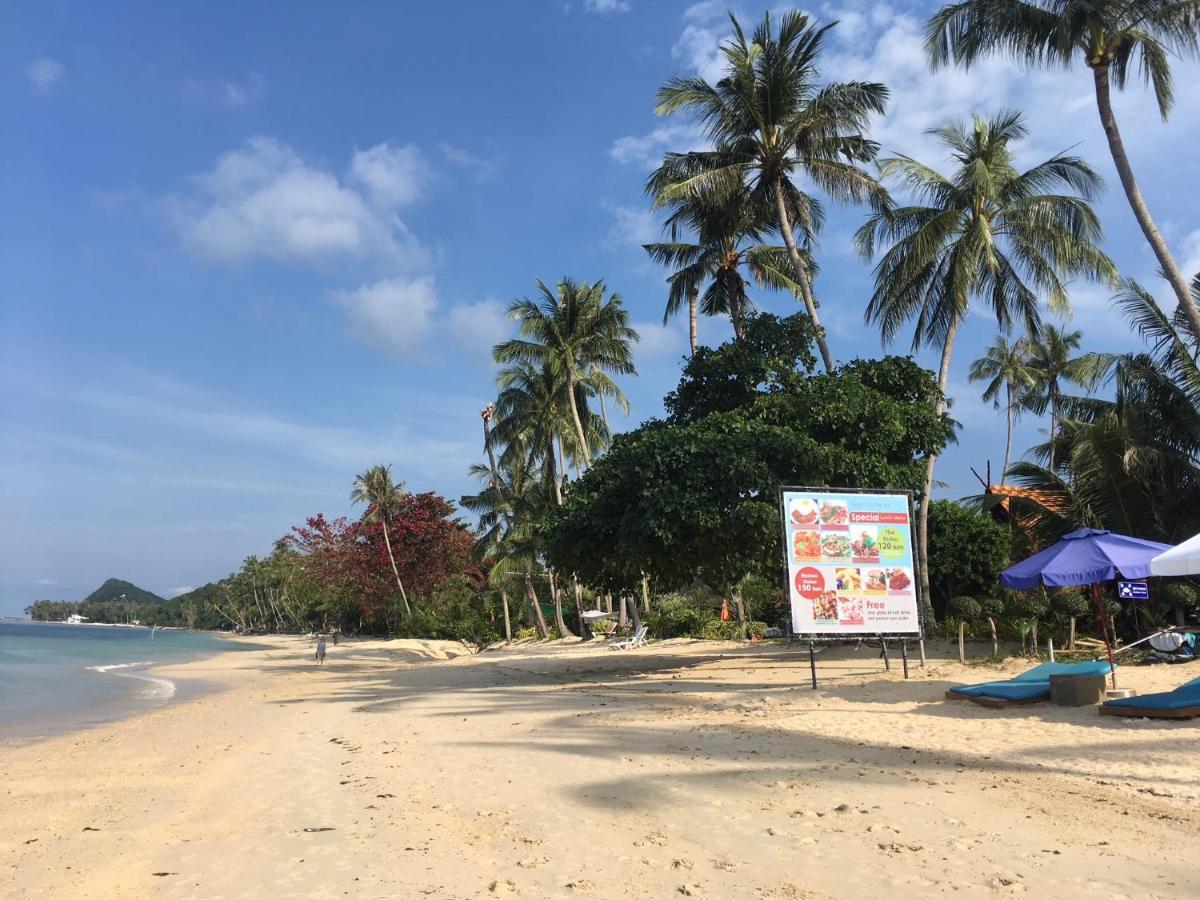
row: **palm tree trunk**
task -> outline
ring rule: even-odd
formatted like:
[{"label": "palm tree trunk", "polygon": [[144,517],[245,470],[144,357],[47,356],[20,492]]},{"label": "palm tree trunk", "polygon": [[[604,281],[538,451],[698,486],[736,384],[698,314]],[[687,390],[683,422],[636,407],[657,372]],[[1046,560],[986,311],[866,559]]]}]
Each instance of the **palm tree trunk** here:
[{"label": "palm tree trunk", "polygon": [[[921,625],[924,633],[935,624],[933,608],[929,600],[930,592],[928,561],[928,515],[934,478],[934,470],[937,456],[932,454],[927,459],[923,490],[918,513],[918,554],[920,570],[921,596],[919,600],[922,621]],[[960,322],[957,318],[949,326],[939,369],[938,383],[939,397],[934,404],[935,412],[940,415],[946,411],[946,398],[953,345]]]},{"label": "palm tree trunk", "polygon": [[485,415],[482,417],[485,442],[485,448],[487,453],[491,475],[491,484],[494,491],[499,485],[499,477],[491,439],[489,416]]},{"label": "palm tree trunk", "polygon": [[501,588],[501,596],[503,615],[504,633],[506,642],[510,642],[512,638],[510,615],[506,588]]},{"label": "palm tree trunk", "polygon": [[538,630],[540,636],[544,638],[548,636],[548,630],[537,596],[530,573],[527,570],[524,574],[524,580],[527,597],[535,628]]},{"label": "palm tree trunk", "polygon": [[406,615],[411,617],[411,610],[404,587],[400,578],[390,542],[388,524],[385,519],[380,521],[385,540],[385,544],[390,562],[401,596]]},{"label": "palm tree trunk", "polygon": [[1012,442],[1013,415],[1012,390],[1011,383],[1006,385],[1006,404],[1007,423],[1006,446],[1001,481],[1001,485],[1004,485],[1007,471],[1009,467]]},{"label": "palm tree trunk", "polygon": [[555,621],[560,635],[560,637],[575,637],[574,632],[567,626],[563,615],[561,590],[555,573],[552,568],[549,572],[549,580],[551,592],[553,600]]},{"label": "palm tree trunk", "polygon": [[1053,473],[1055,469],[1055,462],[1057,426],[1057,401],[1053,394],[1050,400],[1050,412],[1051,416],[1050,429],[1050,453],[1049,457],[1050,469]]},{"label": "palm tree trunk", "polygon": [[786,246],[796,280],[801,290],[801,295],[809,317],[817,332],[817,342],[827,373],[834,372],[834,363],[825,334],[821,327],[807,272],[796,247],[784,199],[781,178],[777,177],[773,185],[779,226]]},{"label": "palm tree trunk", "polygon": [[561,507],[563,502],[560,479],[555,464],[555,446],[554,439],[550,438],[548,450],[548,476],[553,484],[556,505]]},{"label": "palm tree trunk", "polygon": [[1177,297],[1180,308],[1184,310],[1194,335],[1200,336],[1200,311],[1191,297],[1188,283],[1154,222],[1136,181],[1124,147],[1111,104],[1109,77],[1109,63],[1093,66],[1093,77],[1100,118],[1119,177],[1132,210],[1159,263],[1161,269]]},{"label": "palm tree trunk", "polygon": [[689,336],[691,352],[692,357],[696,354],[698,343],[698,290],[693,289],[689,295]]},{"label": "palm tree trunk", "polygon": [[742,307],[739,303],[731,308],[730,313],[731,323],[737,340],[742,340],[744,337],[744,320]]},{"label": "palm tree trunk", "polygon": [[590,467],[591,459],[588,445],[577,403],[574,389],[575,383],[573,367],[573,361],[568,360],[566,376],[567,380],[567,390],[570,407],[578,441],[580,445],[580,451],[585,469]]}]

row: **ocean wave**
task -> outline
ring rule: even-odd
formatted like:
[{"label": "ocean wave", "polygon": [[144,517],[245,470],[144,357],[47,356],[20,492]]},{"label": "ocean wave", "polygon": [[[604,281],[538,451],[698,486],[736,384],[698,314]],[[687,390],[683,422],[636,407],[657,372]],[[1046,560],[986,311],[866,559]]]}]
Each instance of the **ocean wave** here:
[{"label": "ocean wave", "polygon": [[144,669],[158,663],[152,662],[132,662],[115,664],[92,666],[85,667],[90,671],[122,677],[131,678],[146,682],[149,686],[142,691],[142,696],[148,699],[167,700],[174,697],[177,689],[175,683],[168,679],[147,674],[143,671],[121,671],[132,669]]}]

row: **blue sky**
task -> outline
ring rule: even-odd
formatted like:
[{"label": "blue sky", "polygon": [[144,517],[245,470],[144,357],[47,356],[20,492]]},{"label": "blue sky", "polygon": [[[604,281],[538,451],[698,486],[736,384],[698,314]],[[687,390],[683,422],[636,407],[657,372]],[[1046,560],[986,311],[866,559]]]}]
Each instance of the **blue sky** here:
[{"label": "blue sky", "polygon": [[[410,488],[456,497],[469,487],[465,468],[481,454],[478,411],[493,394],[489,347],[509,333],[503,304],[532,290],[532,278],[603,278],[624,298],[644,339],[636,354],[641,376],[626,383],[635,422],[660,413],[686,347],[685,322],[660,325],[665,273],[648,263],[639,245],[658,234],[641,194],[642,179],[660,153],[696,145],[695,128],[653,116],[653,92],[672,73],[718,74],[726,4],[611,0],[518,3],[322,4],[9,3],[0,14],[0,101],[4,109],[0,261],[0,515],[0,613],[16,613],[34,597],[75,599],[114,575],[167,595],[223,576],[311,513],[346,514],[352,476],[374,462],[389,462]],[[1071,147],[1105,174],[1111,189],[1099,204],[1110,252],[1126,273],[1153,284],[1154,263],[1119,192],[1097,120],[1087,72],[1028,73],[997,59],[969,72],[928,73],[920,54],[920,29],[933,5],[849,3],[811,9],[822,20],[840,19],[825,62],[826,77],[882,80],[894,91],[891,108],[872,133],[886,148],[944,164],[923,130],[971,112],[1023,107],[1032,132],[1021,158],[1028,162]],[[1119,117],[1151,208],[1187,271],[1200,270],[1200,161],[1200,107],[1186,85],[1200,84],[1200,68],[1177,64],[1179,104],[1165,126],[1140,88],[1119,97]],[[821,242],[819,296],[838,359],[880,353],[877,333],[861,325],[870,271],[849,249],[861,210],[838,209]],[[969,465],[1001,464],[1004,424],[966,382],[966,368],[995,332],[983,314],[971,317],[956,352],[952,390],[964,432],[938,468],[949,497],[975,491]],[[1072,294],[1089,347],[1119,349],[1136,344],[1100,289],[1082,284]],[[760,306],[783,314],[797,309],[786,296],[760,295]],[[701,327],[706,344],[726,339],[729,323],[712,320]],[[1043,423],[1025,421],[1017,444],[1028,445]],[[745,2],[734,9],[756,19],[764,7]]]}]

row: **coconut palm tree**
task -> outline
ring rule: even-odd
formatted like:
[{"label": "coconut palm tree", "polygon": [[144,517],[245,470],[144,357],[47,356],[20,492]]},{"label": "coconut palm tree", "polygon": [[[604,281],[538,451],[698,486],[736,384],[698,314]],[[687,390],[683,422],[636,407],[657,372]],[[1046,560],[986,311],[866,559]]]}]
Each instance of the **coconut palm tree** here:
[{"label": "coconut palm tree", "polygon": [[629,325],[629,316],[617,294],[604,297],[605,286],[602,281],[591,284],[566,278],[553,291],[541,281],[536,281],[542,301],[526,298],[515,300],[509,307],[510,316],[519,321],[520,337],[495,345],[493,356],[499,364],[529,363],[546,369],[550,366],[563,379],[565,395],[585,469],[592,461],[584,423],[586,411],[582,412],[577,384],[595,371],[619,374],[637,374],[632,359],[631,346],[639,337]]},{"label": "coconut palm tree", "polygon": [[[663,227],[669,240],[643,245],[652,259],[673,269],[663,323],[682,308],[686,299],[689,309],[689,338],[693,356],[698,346],[697,315],[729,315],[737,338],[742,337],[744,316],[753,309],[743,269],[760,286],[786,290],[801,298],[801,289],[794,279],[787,247],[764,244],[764,238],[772,223],[753,221],[752,206],[741,189],[728,196],[715,191],[687,194],[677,194],[671,164],[666,162],[649,177],[646,188],[656,207],[669,206],[672,210]],[[810,280],[815,274],[808,252],[802,254]],[[687,232],[695,236],[691,242],[682,238]]]},{"label": "coconut palm tree", "polygon": [[941,8],[927,24],[926,46],[934,67],[954,62],[966,67],[990,53],[1003,51],[1024,64],[1067,67],[1080,60],[1090,69],[1100,118],[1126,197],[1141,228],[1190,323],[1192,332],[1200,335],[1200,308],[1190,293],[1187,279],[1173,258],[1148,209],[1127,156],[1111,104],[1111,88],[1123,89],[1131,75],[1136,75],[1153,88],[1160,113],[1165,121],[1173,103],[1173,83],[1169,56],[1200,57],[1200,5],[1194,0],[965,0]]},{"label": "coconut palm tree", "polygon": [[991,401],[995,409],[1001,409],[1000,397],[1003,392],[1006,417],[1006,443],[1001,479],[1003,485],[1010,462],[1014,420],[1020,411],[1022,402],[1035,383],[1035,375],[1026,356],[1027,347],[1024,339],[1019,339],[1011,343],[1001,334],[986,350],[984,355],[973,362],[969,371],[969,380],[973,382],[987,381],[982,397],[983,401]]},{"label": "coconut palm tree", "polygon": [[818,332],[818,345],[827,371],[832,372],[835,364],[821,327],[809,273],[795,238],[798,230],[804,250],[812,249],[824,219],[819,201],[800,190],[795,180],[801,176],[838,201],[870,203],[877,211],[887,205],[887,193],[861,165],[873,161],[879,146],[864,136],[871,115],[883,113],[888,93],[882,84],[857,81],[820,85],[817,64],[824,40],[832,25],[817,27],[806,15],[792,12],[781,15],[777,33],[768,12],[749,40],[733,15],[733,38],[722,47],[728,71],[715,85],[700,78],[672,78],[658,91],[657,113],[665,115],[688,111],[699,119],[714,149],[669,155],[664,162],[675,186],[663,194],[661,202],[712,191],[731,193],[744,187],[748,204],[757,218],[771,215],[787,248],[792,274],[807,312]]},{"label": "coconut palm tree", "polygon": [[368,507],[364,519],[369,522],[379,522],[382,531],[388,555],[406,615],[411,615],[411,608],[398,569],[390,542],[389,530],[393,516],[406,494],[402,484],[395,484],[391,478],[391,466],[375,465],[355,478],[350,497],[352,504],[366,503]]},{"label": "coconut palm tree", "polygon": [[[1010,143],[1027,136],[1019,114],[1009,112],[987,119],[975,115],[970,125],[951,124],[932,131],[949,150],[958,167],[949,177],[907,156],[896,156],[880,164],[884,178],[895,178],[917,203],[874,214],[855,236],[860,252],[868,259],[889,243],[874,271],[875,287],[865,315],[868,322],[880,325],[884,342],[890,342],[905,323],[915,319],[913,350],[927,344],[942,347],[938,376],[937,412],[944,413],[955,336],[973,300],[988,304],[1003,333],[1019,320],[1033,335],[1040,331],[1040,294],[1054,311],[1065,313],[1070,308],[1064,278],[1076,275],[1115,282],[1116,268],[1097,245],[1103,231],[1088,201],[1101,187],[1100,179],[1080,158],[1058,155],[1021,173],[1013,164]],[[927,595],[927,521],[936,457],[929,456],[918,517],[918,535],[923,587]]]},{"label": "coconut palm tree", "polygon": [[1055,437],[1058,429],[1059,413],[1065,386],[1090,387],[1103,373],[1103,368],[1095,354],[1073,355],[1081,345],[1082,331],[1067,332],[1052,325],[1045,325],[1040,334],[1026,339],[1029,367],[1034,371],[1035,381],[1032,389],[1025,394],[1024,406],[1038,415],[1050,414],[1049,444],[1050,452],[1049,465],[1053,469],[1055,464],[1054,453]]}]

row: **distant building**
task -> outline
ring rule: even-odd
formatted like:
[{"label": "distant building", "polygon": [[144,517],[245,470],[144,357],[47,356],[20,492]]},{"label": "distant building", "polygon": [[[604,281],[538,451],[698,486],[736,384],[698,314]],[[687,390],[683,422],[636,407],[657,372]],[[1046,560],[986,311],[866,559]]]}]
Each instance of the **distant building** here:
[{"label": "distant building", "polygon": [[65,621],[69,624],[81,624],[87,622],[89,618],[76,614],[70,614]]}]

